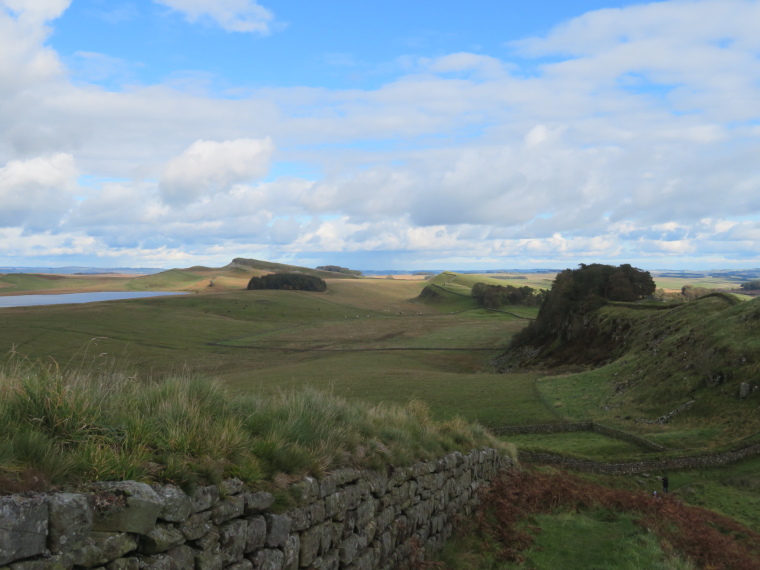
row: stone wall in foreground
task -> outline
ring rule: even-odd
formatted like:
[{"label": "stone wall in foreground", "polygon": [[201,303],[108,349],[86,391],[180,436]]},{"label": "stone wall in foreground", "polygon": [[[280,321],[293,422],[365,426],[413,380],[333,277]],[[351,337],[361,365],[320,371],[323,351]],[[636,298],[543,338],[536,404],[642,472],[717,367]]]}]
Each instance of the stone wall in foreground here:
[{"label": "stone wall in foreground", "polygon": [[455,514],[469,514],[477,502],[477,489],[513,463],[490,447],[464,454],[456,452],[440,459],[394,470],[389,474],[351,469],[338,470],[321,480],[308,478],[292,486],[297,505],[279,513],[271,509],[275,498],[269,493],[249,491],[239,480],[227,480],[220,486],[199,487],[191,497],[172,485],[151,485],[128,481],[91,485],[86,492],[0,496],[0,570],[63,570],[78,569],[121,570],[302,570],[362,570],[404,568],[412,558],[427,549],[438,549],[452,532],[451,517]]}]

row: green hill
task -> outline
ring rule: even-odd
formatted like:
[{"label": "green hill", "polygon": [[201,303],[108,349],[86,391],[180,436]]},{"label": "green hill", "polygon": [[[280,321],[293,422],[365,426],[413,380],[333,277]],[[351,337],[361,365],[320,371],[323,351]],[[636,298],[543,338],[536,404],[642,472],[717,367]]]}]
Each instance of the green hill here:
[{"label": "green hill", "polygon": [[576,374],[550,377],[542,380],[540,390],[569,418],[592,418],[632,425],[653,424],[712,427],[714,441],[726,441],[760,432],[760,389],[756,388],[760,371],[760,299],[741,303],[729,294],[715,293],[694,301],[674,306],[650,303],[643,304],[607,302],[600,307],[578,318],[576,323],[566,322],[564,330],[544,344],[516,343],[497,361],[501,372],[529,368],[548,368],[584,371]]},{"label": "green hill", "polygon": [[327,271],[283,264],[252,259],[240,258],[234,258],[231,263],[221,269],[229,269],[240,268],[248,270],[257,270],[266,272],[279,273],[283,272],[292,273],[299,273],[319,277],[325,279],[356,279],[356,276],[338,272]]}]

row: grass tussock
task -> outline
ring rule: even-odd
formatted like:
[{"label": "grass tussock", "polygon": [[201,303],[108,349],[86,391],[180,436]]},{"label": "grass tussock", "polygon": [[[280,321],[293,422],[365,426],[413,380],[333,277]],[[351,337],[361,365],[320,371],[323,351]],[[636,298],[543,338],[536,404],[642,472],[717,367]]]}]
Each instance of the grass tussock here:
[{"label": "grass tussock", "polygon": [[30,363],[14,357],[0,369],[0,492],[87,481],[128,479],[173,482],[188,487],[200,482],[215,482],[234,475],[248,482],[285,481],[308,474],[319,476],[333,469],[346,466],[379,468],[433,458],[454,450],[467,450],[485,445],[508,449],[479,426],[457,419],[444,422],[433,421],[425,404],[411,401],[407,406],[373,405],[350,401],[312,389],[284,392],[271,396],[232,396],[217,382],[189,375],[159,379],[143,378],[115,369],[63,371],[54,364]]}]

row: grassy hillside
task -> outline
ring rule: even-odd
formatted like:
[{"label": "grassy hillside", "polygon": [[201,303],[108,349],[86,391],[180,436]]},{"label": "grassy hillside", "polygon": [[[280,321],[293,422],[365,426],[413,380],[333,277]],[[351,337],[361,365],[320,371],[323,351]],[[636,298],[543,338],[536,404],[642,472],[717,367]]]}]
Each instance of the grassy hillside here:
[{"label": "grassy hillside", "polygon": [[[555,346],[548,359],[554,365],[563,362],[582,366],[603,362],[602,366],[578,373],[549,376],[539,382],[539,390],[546,400],[568,418],[593,418],[656,434],[669,428],[702,429],[700,439],[718,444],[760,432],[760,389],[745,398],[739,398],[740,384],[747,383],[754,387],[760,374],[760,300],[741,302],[723,294],[717,294],[674,307],[610,303],[585,317],[585,329]],[[541,362],[514,351],[505,355],[501,361],[502,368],[528,362],[540,367]],[[672,413],[672,417],[661,423],[657,420]]]},{"label": "grassy hillside", "polygon": [[298,273],[315,276],[324,279],[356,279],[356,276],[340,272],[327,271],[283,264],[243,258],[235,258],[231,263],[224,267],[224,269],[232,269],[241,268],[247,270],[255,270],[270,273]]}]

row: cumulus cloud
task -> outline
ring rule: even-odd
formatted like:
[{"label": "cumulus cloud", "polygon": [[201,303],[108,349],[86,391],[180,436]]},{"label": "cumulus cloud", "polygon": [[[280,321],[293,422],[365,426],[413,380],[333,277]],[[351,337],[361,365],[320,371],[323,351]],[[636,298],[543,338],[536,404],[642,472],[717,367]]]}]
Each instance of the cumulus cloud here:
[{"label": "cumulus cloud", "polygon": [[24,161],[11,161],[0,169],[0,227],[19,227],[32,231],[44,231],[57,226],[74,205],[73,193],[76,188],[77,170],[72,155],[61,153],[47,157],[41,157]]},{"label": "cumulus cloud", "polygon": [[200,140],[196,141],[181,155],[169,161],[162,175],[160,185],[163,199],[169,204],[182,205],[195,201],[201,197],[223,192],[228,192],[234,184],[246,182],[264,176],[267,172],[274,147],[270,138],[258,139],[244,138],[220,142]]},{"label": "cumulus cloud", "polygon": [[[437,259],[518,259],[527,264],[558,260],[699,258],[755,258],[760,214],[760,41],[754,25],[760,20],[760,3],[744,0],[706,0],[653,3],[588,13],[538,37],[511,44],[518,57],[509,59],[462,52],[426,59],[415,58],[403,74],[377,88],[341,90],[300,87],[254,89],[231,100],[178,81],[108,92],[94,85],[71,84],[56,53],[46,46],[50,24],[69,2],[0,0],[0,166],[0,225],[38,232],[63,252],[83,249],[115,256],[109,249],[171,260],[267,251],[270,256],[326,251],[406,251]],[[253,1],[161,0],[193,21],[208,19],[228,30],[267,33],[274,18]],[[310,179],[291,176],[262,181],[274,164],[279,172],[294,164],[316,174]],[[98,54],[79,54],[109,74],[116,62]],[[76,189],[79,174],[108,181]],[[73,242],[54,241],[65,233]]]},{"label": "cumulus cloud", "polygon": [[185,15],[188,21],[193,23],[199,20],[207,20],[211,21],[223,29],[230,32],[254,32],[263,35],[271,34],[274,16],[271,11],[262,6],[255,0],[153,0],[157,3],[168,7]]}]

